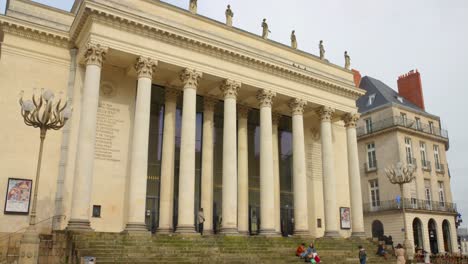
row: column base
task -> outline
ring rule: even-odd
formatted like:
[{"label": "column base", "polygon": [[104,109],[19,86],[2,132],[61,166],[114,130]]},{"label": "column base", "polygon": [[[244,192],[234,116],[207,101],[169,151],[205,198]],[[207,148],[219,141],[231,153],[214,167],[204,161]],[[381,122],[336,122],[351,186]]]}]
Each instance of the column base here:
[{"label": "column base", "polygon": [[196,232],[194,226],[177,226],[175,233],[177,234],[188,235],[200,235],[200,233]]},{"label": "column base", "polygon": [[352,232],[351,237],[354,238],[366,238],[366,236],[365,232]]},{"label": "column base", "polygon": [[75,219],[70,219],[66,228],[67,231],[82,232],[90,232],[95,231],[91,228],[90,224],[90,220]]},{"label": "column base", "polygon": [[259,236],[272,237],[278,237],[281,235],[277,233],[275,229],[260,229]]},{"label": "column base", "polygon": [[123,232],[122,233],[130,235],[136,235],[151,236],[151,232],[149,231],[144,223],[127,223],[127,224]]},{"label": "column base", "polygon": [[235,227],[222,227],[220,231],[220,234],[223,235],[228,235],[226,236],[233,235],[239,235],[238,229]]},{"label": "column base", "polygon": [[159,227],[158,229],[157,227],[156,234],[167,235],[173,234],[174,232],[173,228],[169,227]]},{"label": "column base", "polygon": [[338,231],[325,231],[324,237],[327,238],[340,238],[341,236]]},{"label": "column base", "polygon": [[310,236],[310,234],[309,230],[294,230],[294,231],[293,235],[297,237],[305,237]]}]

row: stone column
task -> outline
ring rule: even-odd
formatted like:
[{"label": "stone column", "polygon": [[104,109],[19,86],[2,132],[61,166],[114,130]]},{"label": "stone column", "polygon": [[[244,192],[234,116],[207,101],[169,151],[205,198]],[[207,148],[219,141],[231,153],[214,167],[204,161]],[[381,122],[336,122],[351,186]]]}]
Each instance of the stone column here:
[{"label": "stone column", "polygon": [[175,143],[176,115],[177,98],[180,94],[180,91],[174,89],[166,88],[165,93],[164,120],[162,149],[161,168],[160,198],[159,211],[159,225],[156,233],[168,234],[174,231],[173,223],[173,212],[174,190]]},{"label": "stone column", "polygon": [[101,71],[103,61],[108,50],[98,44],[88,43],[85,51],[86,70],[82,96],[82,103],[80,109],[80,119],[77,146],[77,150],[73,183],[73,187],[71,207],[71,215],[66,229],[76,231],[91,231],[89,216],[91,200],[93,179],[96,127]]},{"label": "stone column", "polygon": [[274,214],[275,230],[277,234],[281,234],[281,215],[280,192],[280,176],[279,161],[280,157],[279,144],[278,123],[281,115],[277,113],[272,113],[272,132],[273,154],[273,171],[274,183],[273,181],[274,187]]},{"label": "stone column", "polygon": [[268,90],[260,90],[257,94],[257,98],[260,104],[260,218],[260,234],[266,236],[273,236],[277,235],[275,228],[275,222],[274,217],[275,213],[274,208],[274,186],[273,155],[272,128],[272,113],[271,109],[274,97],[276,96],[276,93]]},{"label": "stone column", "polygon": [[196,117],[196,90],[198,86],[198,82],[202,75],[203,74],[195,70],[186,68],[181,73],[180,78],[183,83],[183,101],[182,116],[181,139],[180,156],[179,179],[178,219],[177,233],[188,234],[195,233],[195,228],[194,223],[195,217],[194,213],[195,185],[195,163]]},{"label": "stone column", "polygon": [[238,114],[238,157],[237,161],[238,169],[238,232],[243,235],[249,235],[249,195],[248,172],[248,114],[249,108],[242,106],[238,106],[237,112]]},{"label": "stone column", "polygon": [[334,109],[327,107],[322,107],[318,112],[321,119],[321,135],[322,157],[323,184],[325,216],[325,237],[339,237],[338,228],[338,220],[339,216],[338,211],[336,197],[336,178],[334,170],[335,164],[332,137],[332,130],[331,121],[334,113]]},{"label": "stone column", "polygon": [[223,172],[222,213],[222,224],[221,233],[226,234],[238,234],[237,223],[237,146],[236,123],[236,102],[238,91],[241,85],[241,83],[231,80],[225,80],[220,88],[224,95],[224,113],[223,136]]},{"label": "stone column", "polygon": [[294,216],[295,222],[294,235],[309,235],[308,217],[307,188],[306,163],[304,130],[303,121],[303,115],[304,107],[307,102],[298,98],[290,100],[289,104],[292,115],[292,128],[293,162],[293,177],[294,199]]},{"label": "stone column", "polygon": [[158,62],[148,58],[139,57],[135,65],[138,76],[137,94],[134,119],[133,134],[131,153],[130,178],[129,185],[128,208],[127,223],[125,228],[125,232],[148,232],[145,222],[146,189],[148,165],[148,152],[149,134],[151,99],[152,76]]},{"label": "stone column", "polygon": [[359,167],[358,152],[356,128],[356,124],[359,119],[360,115],[356,113],[350,113],[345,115],[344,119],[347,135],[347,153],[348,159],[349,181],[351,203],[352,231],[352,237],[365,237],[363,214],[363,208],[361,186],[360,171]]},{"label": "stone column", "polygon": [[213,159],[214,147],[213,143],[214,137],[213,133],[214,131],[214,112],[215,106],[218,100],[213,98],[204,97],[203,129],[202,148],[202,161],[201,192],[201,206],[204,211],[205,222],[204,223],[204,234],[213,234],[213,164]]}]

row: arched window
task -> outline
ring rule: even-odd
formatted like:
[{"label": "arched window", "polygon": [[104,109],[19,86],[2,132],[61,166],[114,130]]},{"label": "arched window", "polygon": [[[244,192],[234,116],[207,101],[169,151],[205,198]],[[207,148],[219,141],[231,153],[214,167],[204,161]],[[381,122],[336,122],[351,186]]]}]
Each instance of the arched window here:
[{"label": "arched window", "polygon": [[413,237],[414,243],[416,248],[423,248],[423,236],[422,223],[420,219],[419,218],[415,218],[413,221],[412,228],[413,226]]},{"label": "arched window", "polygon": [[381,238],[384,234],[384,227],[381,221],[377,220],[374,220],[372,224],[372,237],[375,238]]},{"label": "arched window", "polygon": [[448,220],[444,220],[442,224],[443,238],[444,244],[444,248],[445,252],[452,252],[451,237],[450,228],[450,224]]},{"label": "arched window", "polygon": [[437,239],[437,227],[436,222],[434,219],[430,219],[428,223],[428,230],[430,246],[431,253],[436,254],[440,253],[439,252],[438,244]]}]

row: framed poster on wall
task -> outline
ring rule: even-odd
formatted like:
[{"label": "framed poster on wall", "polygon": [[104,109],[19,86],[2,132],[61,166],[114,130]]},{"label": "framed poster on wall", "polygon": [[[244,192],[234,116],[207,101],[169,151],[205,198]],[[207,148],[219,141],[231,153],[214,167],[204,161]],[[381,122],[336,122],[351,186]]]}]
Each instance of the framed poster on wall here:
[{"label": "framed poster on wall", "polygon": [[340,223],[341,229],[351,229],[351,223],[350,208],[348,207],[340,207]]},{"label": "framed poster on wall", "polygon": [[29,214],[29,210],[31,198],[32,180],[26,179],[9,178],[7,183],[7,187],[5,203],[4,212],[6,214]]}]

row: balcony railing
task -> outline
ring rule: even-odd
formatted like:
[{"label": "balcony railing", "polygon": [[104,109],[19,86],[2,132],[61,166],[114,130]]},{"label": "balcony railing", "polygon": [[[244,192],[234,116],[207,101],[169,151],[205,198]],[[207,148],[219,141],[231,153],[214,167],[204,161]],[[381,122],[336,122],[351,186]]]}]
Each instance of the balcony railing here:
[{"label": "balcony railing", "polygon": [[424,171],[428,171],[428,172],[432,171],[431,162],[427,160],[421,160],[422,168]]},{"label": "balcony railing", "polygon": [[357,135],[358,137],[374,133],[385,129],[390,127],[399,126],[422,132],[428,134],[434,135],[448,140],[448,134],[447,130],[432,126],[432,127],[427,124],[420,124],[420,126],[416,125],[416,121],[401,117],[402,116],[394,116],[374,122],[372,122],[372,129],[366,129],[366,126],[362,126],[357,128]]},{"label": "balcony railing", "polygon": [[413,165],[414,169],[417,169],[417,162],[415,158],[407,158],[406,161],[408,165]]},{"label": "balcony railing", "polygon": [[[456,203],[440,202],[425,200],[411,199],[405,198],[404,201],[405,205],[405,209],[412,210],[420,210],[431,211],[442,212],[457,213]],[[380,201],[372,203],[364,203],[364,213],[387,211],[394,210],[402,210],[402,205],[401,200],[399,204],[396,200],[388,200],[386,201]]]},{"label": "balcony railing", "polygon": [[370,163],[364,163],[364,168],[366,173],[368,173],[377,171],[377,161],[375,160]]},{"label": "balcony railing", "polygon": [[445,172],[445,168],[444,164],[440,163],[435,163],[435,167],[436,173],[444,174]]}]

